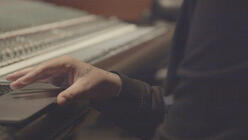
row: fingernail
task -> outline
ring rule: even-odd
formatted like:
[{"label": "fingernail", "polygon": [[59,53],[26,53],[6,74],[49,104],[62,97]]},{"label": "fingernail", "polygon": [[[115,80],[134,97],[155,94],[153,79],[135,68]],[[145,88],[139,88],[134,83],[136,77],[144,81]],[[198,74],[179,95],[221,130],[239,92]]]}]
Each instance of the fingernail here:
[{"label": "fingernail", "polygon": [[60,99],[59,97],[57,103],[60,105],[64,105],[66,103],[66,99],[64,97],[60,97]]},{"label": "fingernail", "polygon": [[11,77],[6,77],[6,80],[12,82],[15,80],[11,79]]},{"label": "fingernail", "polygon": [[11,77],[17,74],[15,73],[10,73],[12,74],[8,74],[7,77]]},{"label": "fingernail", "polygon": [[12,84],[11,83],[10,88],[14,90],[18,88],[14,85]]},{"label": "fingernail", "polygon": [[7,81],[10,77],[11,78],[12,75],[7,75],[6,77]]},{"label": "fingernail", "polygon": [[18,82],[20,82],[22,84],[28,84],[28,79],[25,77],[21,77],[23,78],[20,78]]},{"label": "fingernail", "polygon": [[21,82],[12,82],[10,85],[11,89],[15,90],[16,89],[22,88],[23,86],[23,85],[19,83]]}]

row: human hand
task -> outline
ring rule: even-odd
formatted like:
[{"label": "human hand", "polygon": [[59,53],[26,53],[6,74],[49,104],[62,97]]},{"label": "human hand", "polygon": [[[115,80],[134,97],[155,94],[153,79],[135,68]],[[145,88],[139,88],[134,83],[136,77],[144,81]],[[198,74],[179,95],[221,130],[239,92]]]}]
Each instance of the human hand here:
[{"label": "human hand", "polygon": [[63,105],[73,100],[78,99],[100,100],[104,100],[116,96],[120,89],[121,85],[121,81],[118,75],[108,72],[88,64],[77,60],[71,57],[67,56],[62,56],[64,57],[57,58],[46,62],[37,66],[25,69],[14,73],[7,76],[7,80],[12,82],[10,86],[13,89],[18,89],[26,86],[35,82],[46,82],[51,83],[58,86],[62,86],[66,89],[57,95],[57,102],[59,105]]}]

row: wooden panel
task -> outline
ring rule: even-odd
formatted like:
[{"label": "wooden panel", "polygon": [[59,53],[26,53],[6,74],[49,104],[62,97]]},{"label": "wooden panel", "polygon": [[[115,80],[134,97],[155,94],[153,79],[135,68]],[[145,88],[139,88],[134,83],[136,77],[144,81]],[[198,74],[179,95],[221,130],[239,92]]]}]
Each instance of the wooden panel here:
[{"label": "wooden panel", "polygon": [[153,0],[45,0],[43,1],[51,2],[62,5],[64,5],[76,8],[82,9],[88,11],[92,13],[103,15],[108,17],[111,16],[115,16],[125,20],[132,21],[136,21],[141,20],[143,14],[151,9],[152,1]]}]

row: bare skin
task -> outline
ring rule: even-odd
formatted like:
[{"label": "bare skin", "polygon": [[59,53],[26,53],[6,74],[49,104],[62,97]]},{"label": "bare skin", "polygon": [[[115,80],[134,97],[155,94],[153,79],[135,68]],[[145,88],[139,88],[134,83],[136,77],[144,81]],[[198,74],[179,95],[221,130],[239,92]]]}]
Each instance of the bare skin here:
[{"label": "bare skin", "polygon": [[46,62],[37,66],[25,69],[14,73],[7,76],[7,80],[12,82],[10,87],[13,89],[18,89],[26,86],[35,82],[46,82],[51,83],[55,85],[64,87],[66,89],[60,93],[57,97],[57,102],[59,105],[63,105],[67,103],[77,99],[98,100],[102,101],[113,97],[117,95],[121,87],[121,78],[117,75],[103,70],[88,64],[77,60],[71,57],[67,56],[62,56],[64,57],[57,58]]}]

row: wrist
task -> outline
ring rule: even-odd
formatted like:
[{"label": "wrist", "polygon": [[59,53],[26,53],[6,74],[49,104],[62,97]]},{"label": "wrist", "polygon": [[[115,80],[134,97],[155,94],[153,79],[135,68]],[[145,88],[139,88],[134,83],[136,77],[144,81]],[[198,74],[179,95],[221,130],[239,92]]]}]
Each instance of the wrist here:
[{"label": "wrist", "polygon": [[94,100],[90,100],[91,102],[91,106],[100,111],[103,111],[107,104],[112,104],[112,102],[115,102],[119,95],[121,91],[122,87],[122,81],[120,77],[117,73],[105,71],[103,70],[100,72],[103,72],[103,77],[104,77],[102,82],[104,83],[104,87],[101,91],[104,95],[100,98],[96,99],[96,97]]},{"label": "wrist", "polygon": [[118,74],[110,72],[108,72],[109,78],[111,82],[113,85],[112,91],[113,95],[114,96],[118,96],[121,91],[122,83],[120,76]]}]

